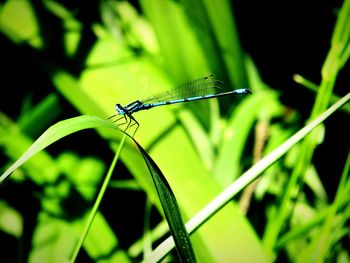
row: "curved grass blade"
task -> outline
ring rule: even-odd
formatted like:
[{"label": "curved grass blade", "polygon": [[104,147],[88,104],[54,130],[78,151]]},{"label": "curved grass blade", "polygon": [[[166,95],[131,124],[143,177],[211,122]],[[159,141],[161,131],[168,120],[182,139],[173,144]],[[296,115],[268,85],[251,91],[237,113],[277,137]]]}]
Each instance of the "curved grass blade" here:
[{"label": "curved grass blade", "polygon": [[12,172],[37,153],[58,140],[68,135],[81,130],[85,129],[101,127],[107,127],[115,129],[116,128],[114,124],[104,119],[94,116],[85,115],[61,121],[52,126],[45,131],[28,149],[14,164],[1,175],[0,180],[0,185],[9,177]]},{"label": "curved grass blade", "polygon": [[179,207],[174,194],[171,189],[171,188],[166,179],[162,173],[160,169],[153,160],[144,149],[140,146],[136,140],[131,137],[139,149],[142,155],[151,174],[154,183],[166,218],[174,241],[175,243],[177,252],[181,262],[196,262],[194,251],[191,244],[190,239],[182,219]]},{"label": "curved grass blade", "polygon": [[[236,194],[253,181],[269,167],[290,150],[290,149],[304,138],[337,110],[338,110],[350,100],[350,92],[311,122],[296,133],[283,143],[277,148],[258,162],[235,181],[231,184],[186,224],[186,228],[190,234],[195,231],[225,206]],[[147,260],[151,262],[156,262],[162,259],[170,252],[174,245],[174,241],[170,236],[154,250]]]}]

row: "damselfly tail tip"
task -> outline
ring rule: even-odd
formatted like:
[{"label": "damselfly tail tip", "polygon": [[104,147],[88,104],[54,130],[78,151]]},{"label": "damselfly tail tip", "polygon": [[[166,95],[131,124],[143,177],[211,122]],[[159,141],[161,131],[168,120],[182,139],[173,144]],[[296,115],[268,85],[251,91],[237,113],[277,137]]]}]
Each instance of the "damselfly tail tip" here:
[{"label": "damselfly tail tip", "polygon": [[252,92],[248,89],[239,89],[235,90],[236,94],[252,94]]}]

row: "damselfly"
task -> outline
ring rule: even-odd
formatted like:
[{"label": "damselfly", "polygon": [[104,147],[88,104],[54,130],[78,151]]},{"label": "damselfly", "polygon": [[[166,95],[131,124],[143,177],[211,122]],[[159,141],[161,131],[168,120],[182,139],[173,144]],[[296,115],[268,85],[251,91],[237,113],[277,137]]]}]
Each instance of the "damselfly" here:
[{"label": "damselfly", "polygon": [[133,113],[159,106],[201,100],[231,95],[251,94],[250,89],[237,89],[232,91],[220,92],[220,84],[224,83],[216,79],[214,75],[210,75],[205,77],[187,82],[171,90],[163,92],[142,100],[137,100],[125,106],[121,106],[120,104],[115,104],[116,114],[110,117],[111,118],[122,115],[116,122],[124,118],[125,122],[118,125],[118,126],[127,124],[125,131],[133,125],[137,125],[133,135],[134,136],[140,125],[132,115]]}]

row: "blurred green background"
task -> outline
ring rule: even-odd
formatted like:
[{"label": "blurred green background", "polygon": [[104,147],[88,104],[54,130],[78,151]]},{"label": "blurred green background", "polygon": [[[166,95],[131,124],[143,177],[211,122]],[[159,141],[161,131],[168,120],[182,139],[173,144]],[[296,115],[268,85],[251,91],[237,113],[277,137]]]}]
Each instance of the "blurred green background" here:
[{"label": "blurred green background", "polygon": [[[350,1],[332,1],[328,3],[295,1],[277,2],[206,0],[163,1],[157,0],[123,1],[109,0],[89,1],[7,0],[0,3],[0,62],[1,70],[0,123],[1,169],[3,173],[50,126],[61,120],[85,114],[106,119],[115,113],[115,103],[125,105],[190,80],[213,74],[225,83],[223,89],[249,88],[254,94],[246,97],[232,97],[161,107],[134,114],[141,126],[135,137],[161,168],[177,198],[185,221],[190,219],[217,195],[249,168],[349,91],[350,21]],[[198,262],[315,262],[349,262],[349,243],[350,191],[349,168],[346,164],[350,144],[349,105],[345,106],[305,140],[262,174],[258,181],[249,186],[191,236]],[[119,130],[101,129],[83,131],[67,136],[39,153],[14,172],[0,188],[0,224],[1,262],[63,262],[70,257],[122,135]],[[77,262],[139,262],[148,257],[153,249],[163,241],[168,234],[160,204],[142,157],[132,143],[127,142],[88,236],[77,258]],[[166,260],[176,262],[178,256],[173,251]]]}]

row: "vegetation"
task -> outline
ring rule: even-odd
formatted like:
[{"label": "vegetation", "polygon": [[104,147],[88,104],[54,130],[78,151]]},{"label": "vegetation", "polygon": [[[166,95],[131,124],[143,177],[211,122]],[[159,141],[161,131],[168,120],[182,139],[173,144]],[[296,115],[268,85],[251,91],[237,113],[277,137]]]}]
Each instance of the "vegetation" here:
[{"label": "vegetation", "polygon": [[[327,187],[327,178],[322,178],[318,159],[325,163],[331,156],[317,156],[317,149],[325,144],[330,126],[324,121],[342,113],[348,123],[350,93],[338,97],[333,92],[350,56],[350,0],[345,0],[338,8],[329,50],[322,66],[320,83],[316,84],[297,74],[293,79],[307,90],[314,90],[314,96],[311,114],[305,118],[300,109],[290,110],[281,99],[284,90],[264,82],[254,61],[242,48],[231,6],[227,1],[188,0],[184,1],[141,0],[137,4],[125,1],[88,1],[80,6],[52,1],[7,0],[0,5],[0,21],[1,41],[13,50],[9,57],[19,53],[25,59],[30,58],[34,66],[26,68],[25,77],[49,80],[41,87],[28,86],[18,88],[26,96],[19,96],[12,84],[4,81],[0,117],[1,172],[0,183],[0,235],[3,261],[46,262],[84,261],[99,262],[157,262],[163,259],[176,261],[190,254],[189,262],[264,262],[279,261],[300,262],[350,262],[348,249],[350,206],[350,156],[348,135],[338,139],[344,151],[328,153],[339,158],[338,166],[330,170],[337,183],[333,189]],[[107,118],[114,114],[115,103],[124,105],[153,93],[167,90],[185,81],[205,76],[212,73],[225,82],[225,91],[243,87],[252,90],[252,95],[173,105],[134,113],[140,126],[135,136],[136,143],[117,129],[117,124]],[[169,225],[174,236],[183,230],[183,220],[192,244],[187,244],[187,233],[182,233],[177,242],[177,254],[169,234]],[[6,89],[16,95],[15,101],[8,106],[13,97],[5,93]],[[191,258],[192,246],[196,259]],[[175,211],[178,206],[182,219]]]}]

